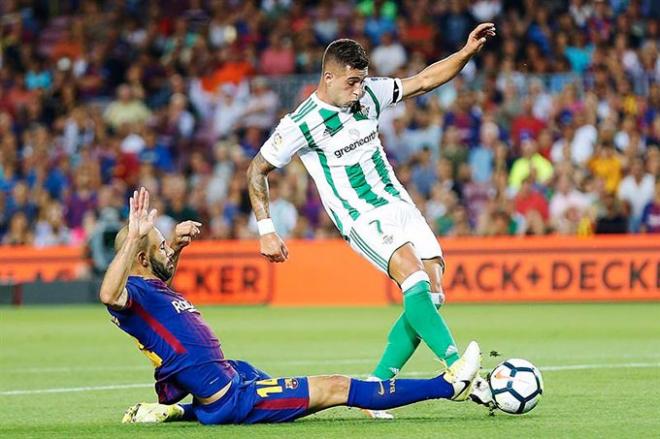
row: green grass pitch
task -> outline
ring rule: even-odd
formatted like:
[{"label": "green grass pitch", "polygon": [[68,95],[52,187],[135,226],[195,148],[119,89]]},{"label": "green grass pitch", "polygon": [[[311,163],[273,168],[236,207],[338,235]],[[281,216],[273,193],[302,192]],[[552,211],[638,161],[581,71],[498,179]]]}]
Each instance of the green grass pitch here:
[{"label": "green grass pitch", "polygon": [[[449,305],[443,312],[461,346],[472,338],[478,339],[485,354],[494,349],[506,357],[524,357],[542,368],[547,389],[537,409],[520,418],[501,414],[490,418],[484,409],[470,403],[430,401],[395,410],[395,422],[376,422],[365,418],[357,411],[339,407],[289,424],[272,425],[207,427],[191,423],[133,426],[119,424],[123,411],[134,402],[154,400],[151,371],[146,358],[138,352],[133,341],[113,325],[102,306],[0,309],[0,437],[146,437],[225,438],[300,437],[340,438],[563,437],[652,437],[660,432],[660,303],[638,304],[488,305]],[[381,352],[387,331],[401,310],[396,307],[383,308],[275,309],[256,307],[225,308],[207,306],[200,311],[219,336],[227,357],[247,360],[276,376],[339,373],[364,376],[370,371]],[[403,376],[432,376],[438,365],[426,347],[421,347],[404,370]],[[484,367],[491,369],[498,360],[484,355]]]}]

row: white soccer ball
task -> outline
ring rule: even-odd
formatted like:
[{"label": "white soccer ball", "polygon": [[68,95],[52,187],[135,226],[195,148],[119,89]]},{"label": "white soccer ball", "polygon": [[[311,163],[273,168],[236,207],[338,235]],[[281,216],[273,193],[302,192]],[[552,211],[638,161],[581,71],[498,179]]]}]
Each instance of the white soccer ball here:
[{"label": "white soccer ball", "polygon": [[523,414],[532,410],[538,403],[543,393],[543,380],[539,369],[528,361],[523,359],[509,359],[496,366],[489,376],[489,384],[496,404],[499,409],[510,414]]}]

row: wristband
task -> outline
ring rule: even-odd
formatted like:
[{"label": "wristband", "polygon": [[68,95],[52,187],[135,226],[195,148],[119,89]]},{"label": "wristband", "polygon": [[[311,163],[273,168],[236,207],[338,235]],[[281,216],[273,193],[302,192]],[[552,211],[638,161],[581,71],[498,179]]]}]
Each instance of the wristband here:
[{"label": "wristband", "polygon": [[275,230],[274,225],[271,218],[268,218],[257,221],[257,225],[259,234],[261,236],[271,233],[275,233]]}]

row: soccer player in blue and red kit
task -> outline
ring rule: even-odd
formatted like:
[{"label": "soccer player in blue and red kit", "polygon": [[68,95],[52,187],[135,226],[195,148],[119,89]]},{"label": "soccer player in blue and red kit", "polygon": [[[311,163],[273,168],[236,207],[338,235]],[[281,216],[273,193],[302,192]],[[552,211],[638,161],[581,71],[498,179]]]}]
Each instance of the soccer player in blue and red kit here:
[{"label": "soccer player in blue and red kit", "polygon": [[[199,235],[201,224],[189,220],[177,225],[171,247],[153,223],[157,211],[149,209],[149,193],[142,187],[129,200],[130,207],[128,224],[118,234],[115,241],[117,252],[105,275],[100,292],[100,299],[107,307],[115,324],[138,341],[138,346],[154,364],[158,403],[140,403],[128,409],[122,421],[127,423],[158,422],[181,420],[197,421],[203,424],[246,424],[266,422],[288,422],[324,409],[340,405],[379,410],[397,407],[428,399],[449,399],[459,402],[467,399],[480,366],[481,354],[476,342],[469,343],[462,358],[441,375],[430,379],[402,379],[386,381],[363,381],[339,375],[283,378],[273,378],[246,362],[225,359],[217,338],[194,306],[170,288],[181,250]],[[189,394],[193,396],[192,404],[180,404],[181,400]]]}]

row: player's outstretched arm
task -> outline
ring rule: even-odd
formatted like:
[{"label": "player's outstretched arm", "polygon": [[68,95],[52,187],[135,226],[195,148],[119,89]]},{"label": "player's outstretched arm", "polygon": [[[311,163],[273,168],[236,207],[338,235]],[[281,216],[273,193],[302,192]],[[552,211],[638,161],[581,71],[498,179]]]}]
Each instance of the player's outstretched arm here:
[{"label": "player's outstretched arm", "polygon": [[190,220],[179,223],[176,225],[173,238],[170,247],[175,251],[172,257],[172,261],[174,265],[174,269],[170,278],[167,283],[168,286],[171,286],[177,268],[180,255],[183,249],[191,243],[193,239],[197,238],[200,235],[202,223]]},{"label": "player's outstretched arm", "polygon": [[260,253],[271,262],[284,262],[288,257],[288,250],[284,243],[275,231],[269,212],[269,193],[267,175],[276,168],[264,158],[261,153],[257,153],[247,170],[248,189],[251,203],[254,212],[259,226],[260,242]]},{"label": "player's outstretched arm", "polygon": [[449,81],[459,73],[467,63],[471,57],[478,53],[486,42],[488,38],[495,36],[495,25],[492,23],[481,23],[470,34],[464,47],[450,56],[427,67],[421,72],[416,75],[402,80],[403,88],[403,99],[418,96],[430,91]]},{"label": "player's outstretched arm", "polygon": [[156,209],[149,211],[149,193],[143,186],[139,191],[135,191],[133,195],[129,200],[129,214],[127,231],[122,243],[106,272],[101,286],[99,295],[101,302],[110,307],[123,308],[127,301],[127,296],[125,285],[136,256],[143,246],[142,242],[153,227],[153,223],[156,213]]}]

